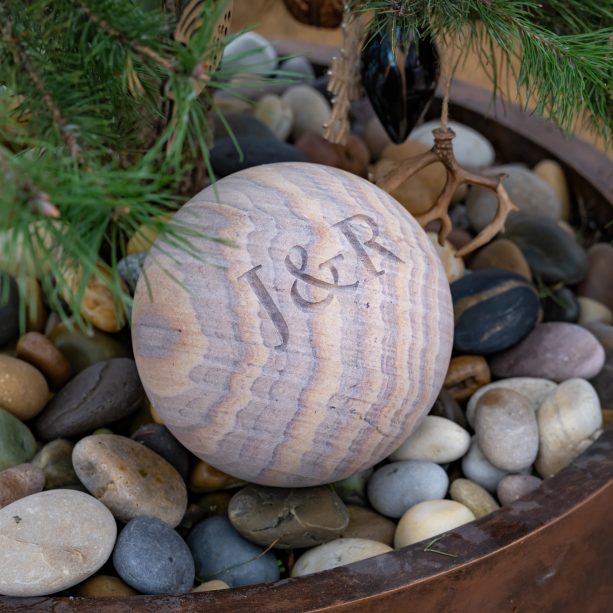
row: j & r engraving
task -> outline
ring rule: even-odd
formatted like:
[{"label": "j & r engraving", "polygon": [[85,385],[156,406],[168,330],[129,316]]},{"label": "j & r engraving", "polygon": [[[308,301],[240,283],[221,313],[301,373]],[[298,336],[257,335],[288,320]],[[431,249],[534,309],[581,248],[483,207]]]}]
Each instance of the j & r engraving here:
[{"label": "j & r engraving", "polygon": [[[286,269],[294,278],[290,291],[291,298],[296,307],[306,312],[322,309],[328,306],[338,292],[347,293],[356,291],[360,284],[360,279],[350,283],[339,283],[340,274],[337,265],[345,259],[344,253],[339,253],[319,264],[317,268],[325,276],[316,276],[307,272],[309,265],[309,254],[303,245],[294,245],[288,252],[284,261]],[[332,228],[337,229],[346,239],[366,273],[365,280],[385,274],[385,268],[377,269],[369,254],[369,250],[385,258],[404,263],[395,253],[378,242],[380,235],[377,223],[369,216],[362,214],[357,214],[334,224]],[[257,265],[238,277],[247,282],[278,332],[281,342],[273,347],[278,351],[284,351],[289,341],[289,327],[279,308],[258,275],[262,265]],[[304,290],[309,287],[328,292],[322,299],[314,300],[305,295]],[[360,237],[365,229],[371,233],[367,241]]]}]

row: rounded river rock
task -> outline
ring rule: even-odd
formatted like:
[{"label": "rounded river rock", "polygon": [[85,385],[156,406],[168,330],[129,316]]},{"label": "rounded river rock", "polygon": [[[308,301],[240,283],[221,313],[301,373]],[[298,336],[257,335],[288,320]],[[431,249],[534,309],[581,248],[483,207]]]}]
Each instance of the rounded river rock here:
[{"label": "rounded river rock", "polygon": [[336,493],[327,487],[298,488],[292,489],[249,485],[234,495],[228,509],[228,517],[234,527],[248,540],[261,545],[272,545],[277,548],[302,548],[311,547],[337,538],[349,523],[349,515],[344,503]]},{"label": "rounded river rock", "polygon": [[46,441],[56,438],[76,437],[112,423],[131,414],[141,407],[145,396],[134,361],[127,358],[115,358],[94,364],[80,373],[59,391],[35,421],[35,429],[39,437]]},{"label": "rounded river rock", "polygon": [[174,527],[178,525],[184,515],[187,505],[187,492],[185,484],[176,469],[160,456],[146,447],[125,437],[112,434],[101,434],[85,437],[79,441],[73,450],[73,466],[80,480],[91,493],[108,507],[116,517],[125,522],[139,516],[149,516],[156,517]]},{"label": "rounded river rock", "polygon": [[534,286],[523,276],[513,273],[496,269],[486,269],[474,271],[451,284],[455,323],[454,338],[454,349],[461,353],[484,355],[511,347],[527,335],[533,328],[537,321],[539,310],[539,300]]},{"label": "rounded river rock", "polygon": [[82,581],[97,571],[107,560],[112,552],[116,537],[116,523],[110,511],[96,499],[82,492],[60,489],[37,493],[14,502],[0,510],[0,594],[8,596],[43,596],[66,589]]}]

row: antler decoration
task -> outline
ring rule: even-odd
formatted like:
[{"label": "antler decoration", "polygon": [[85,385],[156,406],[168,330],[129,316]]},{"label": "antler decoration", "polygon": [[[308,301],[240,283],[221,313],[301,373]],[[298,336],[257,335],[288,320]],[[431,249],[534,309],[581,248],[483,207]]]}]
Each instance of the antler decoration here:
[{"label": "antler decoration", "polygon": [[343,42],[339,57],[334,57],[329,72],[328,91],[334,96],[332,102],[333,107],[330,117],[324,125],[325,130],[324,136],[330,143],[346,145],[349,132],[349,124],[348,115],[350,103],[361,96],[360,63],[361,30],[358,17],[351,14],[349,3],[345,1],[342,24]]},{"label": "antler decoration", "polygon": [[377,185],[389,193],[406,180],[427,166],[439,162],[445,166],[447,177],[445,185],[431,209],[416,218],[422,227],[435,220],[440,220],[441,225],[437,235],[441,246],[453,228],[448,212],[453,195],[459,186],[466,184],[484,187],[496,192],[499,201],[496,215],[492,222],[486,227],[471,241],[456,252],[456,256],[464,256],[491,240],[499,231],[503,230],[507,215],[514,210],[518,210],[511,200],[502,183],[504,173],[496,177],[489,177],[472,172],[460,166],[455,158],[452,143],[455,134],[451,128],[446,126],[433,129],[434,144],[431,150],[395,165],[376,180]]}]

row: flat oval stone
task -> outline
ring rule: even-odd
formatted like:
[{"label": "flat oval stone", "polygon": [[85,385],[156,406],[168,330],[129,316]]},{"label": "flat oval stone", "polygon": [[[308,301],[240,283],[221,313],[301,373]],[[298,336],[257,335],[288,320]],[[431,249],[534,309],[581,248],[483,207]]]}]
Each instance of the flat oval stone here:
[{"label": "flat oval stone", "polygon": [[186,593],[191,590],[195,577],[195,567],[193,558],[187,545],[177,532],[166,523],[155,517],[136,517],[128,522],[119,535],[113,554],[113,564],[118,574],[128,585],[144,594]]},{"label": "flat oval stone", "polygon": [[579,325],[562,322],[551,322],[537,325],[531,333],[515,346],[493,357],[490,361],[490,367],[493,375],[498,378],[529,376],[548,379],[558,382],[573,378],[582,378],[589,379],[597,375],[604,365],[605,355],[603,347],[589,331]]},{"label": "flat oval stone", "polygon": [[[3,292],[7,291],[6,301],[0,302],[0,346],[5,344],[18,334],[19,330],[19,293],[17,285],[13,278],[2,276],[0,279],[0,296],[4,296]],[[8,278],[8,292],[4,286]]]},{"label": "flat oval stone", "polygon": [[444,387],[449,394],[455,399],[459,401],[466,400],[472,396],[476,390],[491,382],[491,377],[490,370],[486,360],[482,356],[465,355],[454,357],[451,359],[445,379],[444,383]]},{"label": "flat oval stone", "polygon": [[393,461],[412,460],[421,460],[440,464],[454,461],[462,457],[467,451],[470,446],[470,436],[467,431],[452,421],[441,417],[427,415],[415,432],[393,453],[388,458]]},{"label": "flat oval stone", "polygon": [[95,573],[108,559],[115,543],[117,529],[115,521],[109,510],[94,498],[81,492],[70,490],[52,490],[31,495],[12,503],[0,510],[0,594],[7,596],[42,596],[55,593],[73,586]]},{"label": "flat oval stone", "polygon": [[601,433],[602,417],[598,395],[590,383],[582,379],[574,378],[561,383],[557,388],[542,404],[537,414],[540,440],[539,453],[535,465],[538,472],[543,478],[551,477],[569,464],[593,442]]},{"label": "flat oval stone", "polygon": [[336,493],[327,487],[293,488],[276,488],[253,485],[249,485],[233,495],[228,510],[228,518],[236,530],[243,536],[256,544],[281,548],[306,548],[336,539],[349,523],[349,515],[343,502]]},{"label": "flat oval stone", "polygon": [[242,170],[256,166],[280,162],[302,162],[306,161],[304,154],[290,144],[281,141],[274,137],[267,139],[249,136],[242,136],[235,139],[240,149],[237,149],[234,141],[229,136],[217,140],[211,150],[211,164],[216,177],[221,178]]},{"label": "flat oval stone", "polygon": [[187,538],[187,543],[192,553],[195,563],[196,575],[200,580],[218,579],[222,580],[232,587],[275,581],[279,579],[280,573],[275,557],[271,552],[244,539],[235,529],[226,517],[217,516],[208,518],[196,525]]},{"label": "flat oval stone", "polygon": [[[561,207],[556,195],[549,185],[534,173],[527,169],[517,165],[509,164],[490,168],[482,172],[487,176],[496,177],[501,174],[506,174],[503,184],[514,204],[518,207],[520,211],[532,217],[544,217],[554,222],[560,218],[561,212]],[[498,204],[496,194],[491,190],[481,187],[472,187],[467,198],[467,210],[473,229],[478,232],[491,223],[494,218]],[[519,213],[512,212],[509,217],[509,221]]]},{"label": "flat oval stone", "polygon": [[516,500],[536,490],[542,483],[541,479],[532,475],[520,475],[512,474],[504,477],[499,483],[497,489],[497,495],[501,505],[507,505],[511,504]]},{"label": "flat oval stone", "polygon": [[330,143],[320,134],[309,132],[305,132],[295,144],[296,148],[303,153],[309,162],[332,166],[363,177],[367,176],[370,153],[364,143],[356,134],[348,133],[346,145]]},{"label": "flat oval stone", "polygon": [[121,343],[113,336],[94,329],[87,335],[77,330],[70,330],[64,323],[59,323],[50,330],[47,336],[68,360],[73,374],[79,373],[94,364],[114,358],[129,357],[130,353],[127,347]]},{"label": "flat oval stone", "polygon": [[517,245],[510,240],[501,238],[493,241],[482,248],[475,255],[470,261],[470,270],[477,270],[493,268],[504,270],[518,274],[531,281],[532,279],[530,268],[523,254]]},{"label": "flat oval stone", "polygon": [[56,489],[76,485],[80,483],[73,466],[72,461],[72,456],[74,445],[70,441],[63,439],[57,439],[44,445],[32,460],[32,463],[40,467],[44,474],[45,480],[45,489]]},{"label": "flat oval stone", "polygon": [[22,498],[42,491],[45,483],[45,477],[43,471],[36,465],[29,463],[14,466],[0,471],[0,509]]},{"label": "flat oval stone", "polygon": [[347,505],[347,510],[349,514],[349,523],[339,536],[342,538],[359,538],[371,540],[379,542],[389,546],[393,546],[393,541],[396,525],[393,521],[377,513],[370,508],[358,505]]},{"label": "flat oval stone", "polygon": [[70,378],[72,374],[71,368],[67,359],[47,337],[38,332],[28,332],[19,339],[16,347],[17,357],[31,364],[39,370],[44,375],[51,386],[56,389],[62,387]]},{"label": "flat oval stone", "polygon": [[306,132],[312,132],[323,135],[324,129],[324,123],[328,120],[331,110],[329,103],[323,95],[313,87],[306,85],[296,85],[288,88],[282,95],[282,99],[291,109],[293,116],[292,137],[295,142]]},{"label": "flat oval stone", "polygon": [[26,425],[6,410],[0,408],[0,471],[10,467],[29,462],[35,455],[37,446],[34,437]]},{"label": "flat oval stone", "polygon": [[313,548],[302,554],[296,561],[291,572],[291,577],[298,577],[320,572],[355,562],[393,551],[390,546],[372,540],[357,538],[341,538]]},{"label": "flat oval stone", "polygon": [[538,319],[539,301],[534,286],[522,276],[512,273],[495,269],[474,271],[451,284],[455,323],[454,348],[461,353],[483,355],[502,350],[512,346],[523,338],[532,330]]},{"label": "flat oval stone", "polygon": [[499,506],[495,499],[488,493],[486,489],[471,480],[459,478],[454,480],[450,487],[450,495],[451,499],[464,505],[472,512],[477,519],[490,513],[499,508]]},{"label": "flat oval stone", "polygon": [[[495,154],[492,144],[481,134],[472,128],[454,121],[449,121],[449,127],[456,133],[453,142],[454,154],[458,163],[462,166],[469,168],[484,168],[489,166],[494,162]],[[421,142],[431,147],[434,143],[434,138],[431,130],[439,127],[440,123],[437,119],[422,124],[414,129],[411,133],[411,138]]]},{"label": "flat oval stone", "polygon": [[586,276],[582,283],[577,287],[577,295],[584,296],[596,300],[607,306],[609,309],[613,310],[613,246],[608,243],[596,243],[589,248],[587,252],[588,262],[588,271]]},{"label": "flat oval stone", "polygon": [[144,445],[158,454],[174,466],[185,482],[188,478],[190,463],[190,454],[169,431],[166,427],[161,424],[154,423],[141,425],[131,436],[132,439]]},{"label": "flat oval stone", "polygon": [[559,321],[571,323],[577,323],[580,313],[580,304],[574,292],[567,287],[562,286],[555,288],[551,288],[545,296],[541,298],[541,302],[543,313],[543,322]]},{"label": "flat oval stone", "polygon": [[501,388],[484,393],[477,403],[475,417],[475,428],[478,444],[484,455],[495,467],[508,472],[516,472],[531,466],[536,458],[539,446],[538,426],[535,413],[529,401],[521,394],[512,390]]},{"label": "flat oval stone", "polygon": [[187,491],[184,483],[176,469],[160,456],[142,445],[122,436],[111,434],[86,436],[76,444],[73,453],[73,465],[80,480],[91,493],[108,507],[116,517],[125,522],[140,516],[156,517],[174,527],[178,525],[184,515],[187,505]]},{"label": "flat oval stone", "polygon": [[406,546],[438,535],[474,520],[475,516],[466,506],[453,500],[429,500],[417,504],[406,511],[400,520],[397,527],[394,540],[395,550]]},{"label": "flat oval stone", "polygon": [[474,420],[477,404],[483,394],[496,389],[507,389],[512,390],[521,394],[530,402],[533,410],[536,413],[547,396],[548,396],[556,389],[557,384],[549,380],[543,378],[527,377],[512,377],[495,381],[479,389],[472,395],[467,404],[466,411],[466,416],[469,424],[474,427]]},{"label": "flat oval stone", "polygon": [[462,459],[462,471],[465,477],[475,482],[483,487],[490,492],[495,492],[498,484],[503,477],[508,473],[497,468],[488,461],[481,450],[478,444],[475,435],[471,441],[471,446],[468,452]]},{"label": "flat oval stone", "polygon": [[439,499],[445,496],[448,486],[448,478],[446,472],[435,463],[415,460],[410,460],[391,463],[383,466],[375,471],[368,483],[368,497],[371,504],[377,511],[389,517],[398,518],[410,507],[424,500]]},{"label": "flat oval stone", "polygon": [[145,395],[133,360],[126,358],[114,358],[91,366],[77,375],[64,387],[59,391],[35,421],[35,430],[40,438],[47,441],[55,438],[76,437],[124,418],[138,410],[145,400]]},{"label": "flat oval stone", "polygon": [[41,372],[26,362],[6,355],[0,355],[0,406],[8,411],[21,420],[29,420],[42,411],[49,398],[49,390],[46,381]]},{"label": "flat oval stone", "polygon": [[527,214],[515,214],[509,218],[503,238],[509,239],[519,247],[527,261],[534,276],[538,276],[543,282],[551,284],[560,283],[571,285],[578,283],[586,276],[588,269],[588,260],[585,252],[572,235],[566,231],[554,220]]},{"label": "flat oval stone", "polygon": [[103,598],[126,597],[138,595],[138,592],[130,587],[120,579],[116,577],[107,575],[97,575],[88,579],[76,589],[76,595],[85,598]]}]

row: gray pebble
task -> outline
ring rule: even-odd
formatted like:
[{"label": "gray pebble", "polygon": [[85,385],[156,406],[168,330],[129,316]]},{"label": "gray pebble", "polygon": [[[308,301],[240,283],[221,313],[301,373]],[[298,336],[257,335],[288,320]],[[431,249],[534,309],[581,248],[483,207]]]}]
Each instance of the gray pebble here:
[{"label": "gray pebble", "polygon": [[226,517],[217,516],[208,518],[196,525],[187,538],[187,543],[194,558],[197,577],[201,580],[219,579],[224,581],[231,587],[235,587],[279,580],[280,573],[275,557],[270,551],[262,555],[264,549],[244,539],[233,527]]},{"label": "gray pebble", "polygon": [[509,389],[500,388],[488,392],[481,397],[476,409],[475,429],[479,446],[486,458],[496,467],[507,472],[516,472],[531,466],[537,456],[539,445],[538,427],[535,413],[529,401],[521,394]]},{"label": "gray pebble", "polygon": [[368,496],[371,504],[379,512],[389,517],[398,518],[410,507],[425,500],[442,499],[446,494],[449,482],[446,472],[439,466],[432,462],[413,460],[389,463],[375,471],[368,483]]},{"label": "gray pebble", "polygon": [[466,478],[470,479],[483,487],[490,492],[495,492],[498,484],[503,477],[508,473],[497,468],[491,464],[483,454],[476,440],[476,435],[472,440],[471,446],[468,452],[462,460],[462,470]]},{"label": "gray pebble", "polygon": [[540,478],[530,475],[522,475],[512,474],[504,477],[499,483],[497,489],[497,495],[501,505],[508,505],[512,503],[516,500],[534,491],[541,485],[542,481]]},{"label": "gray pebble", "polygon": [[194,561],[187,545],[177,532],[160,519],[152,517],[137,517],[129,522],[119,535],[113,554],[113,563],[118,574],[127,584],[144,594],[185,593],[191,590],[195,577]]}]

